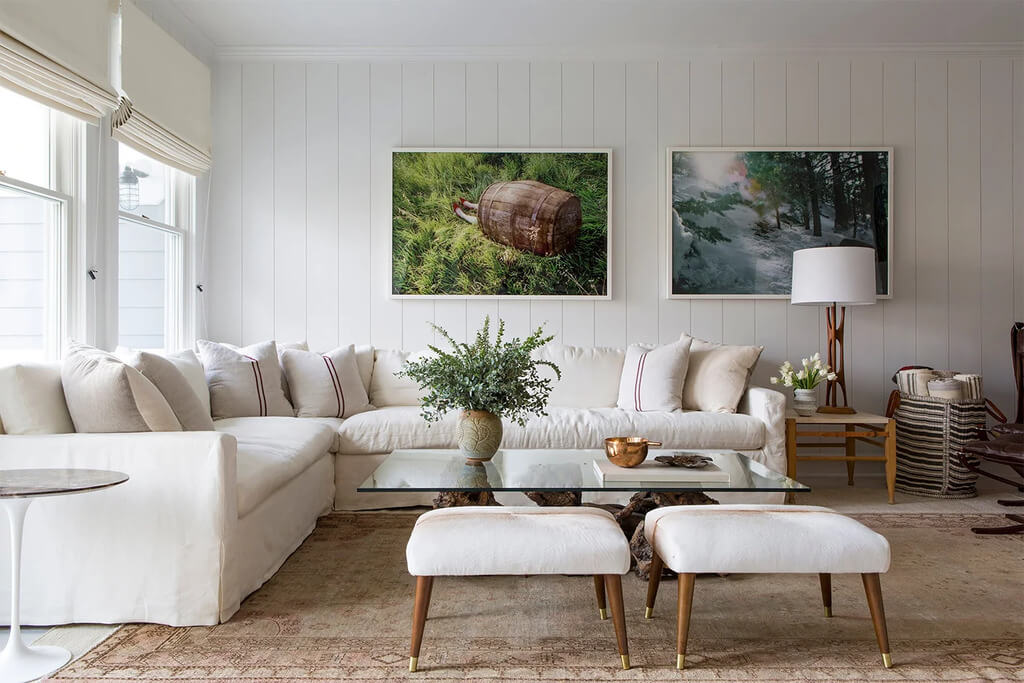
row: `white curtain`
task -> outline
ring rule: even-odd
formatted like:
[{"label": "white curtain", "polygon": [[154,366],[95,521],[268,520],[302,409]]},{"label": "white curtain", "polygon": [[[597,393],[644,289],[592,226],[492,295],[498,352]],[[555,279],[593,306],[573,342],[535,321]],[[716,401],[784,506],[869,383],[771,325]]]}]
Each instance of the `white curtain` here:
[{"label": "white curtain", "polygon": [[112,0],[0,0],[0,85],[19,92],[46,105],[94,123],[116,107],[117,99],[111,66],[112,48],[115,44],[115,15]]},{"label": "white curtain", "polygon": [[119,108],[112,120],[113,136],[152,157],[186,172],[197,175],[209,169],[210,161],[211,139],[211,81],[209,69],[130,2],[124,2],[121,9],[121,57],[120,84],[124,94]]}]

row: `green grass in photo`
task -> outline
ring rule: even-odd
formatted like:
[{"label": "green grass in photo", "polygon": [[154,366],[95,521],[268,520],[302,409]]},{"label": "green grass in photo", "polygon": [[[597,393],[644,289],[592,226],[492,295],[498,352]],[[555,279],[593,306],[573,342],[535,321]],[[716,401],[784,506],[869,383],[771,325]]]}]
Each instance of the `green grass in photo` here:
[{"label": "green grass in photo", "polygon": [[[533,153],[395,152],[393,156],[393,293],[403,295],[603,295],[607,293],[608,155],[604,153]],[[493,242],[483,235],[479,226],[468,224],[453,213],[452,203],[462,197],[474,203],[493,182],[528,179],[539,181],[575,194],[581,201],[582,224],[575,248],[554,256],[540,256]]]}]

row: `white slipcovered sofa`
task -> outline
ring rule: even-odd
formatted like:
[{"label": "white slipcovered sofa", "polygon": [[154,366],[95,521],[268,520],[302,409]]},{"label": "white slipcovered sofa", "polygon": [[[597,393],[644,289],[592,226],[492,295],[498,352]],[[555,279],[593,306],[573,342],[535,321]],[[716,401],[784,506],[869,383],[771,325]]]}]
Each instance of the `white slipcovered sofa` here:
[{"label": "white slipcovered sofa", "polygon": [[[419,415],[417,387],[392,375],[409,355],[398,351],[369,351],[374,359],[371,376],[363,378],[375,409],[342,420],[331,418],[247,417],[217,420],[214,432],[94,434],[4,434],[0,426],[0,468],[71,467],[121,470],[131,475],[128,483],[98,493],[38,500],[29,511],[25,526],[22,615],[25,624],[151,622],[175,625],[212,624],[229,620],[246,596],[261,586],[314,529],[318,517],[332,510],[357,510],[429,504],[434,494],[356,493],[356,488],[394,448],[454,448],[455,415],[428,427]],[[777,471],[785,472],[784,396],[768,389],[749,388],[735,413],[686,412],[641,413],[613,408],[622,364],[620,351],[579,349],[569,354],[563,377],[553,391],[547,416],[534,416],[525,427],[505,423],[504,448],[600,448],[608,435],[641,435],[664,442],[666,448],[727,448],[739,450]],[[33,371],[47,396],[41,409],[56,410],[63,404],[58,363]],[[0,392],[25,392],[9,373],[0,373]],[[9,594],[0,591],[0,616],[9,612]],[[9,583],[8,566],[0,562],[0,586]],[[0,528],[0,549],[8,545],[7,528]]]}]

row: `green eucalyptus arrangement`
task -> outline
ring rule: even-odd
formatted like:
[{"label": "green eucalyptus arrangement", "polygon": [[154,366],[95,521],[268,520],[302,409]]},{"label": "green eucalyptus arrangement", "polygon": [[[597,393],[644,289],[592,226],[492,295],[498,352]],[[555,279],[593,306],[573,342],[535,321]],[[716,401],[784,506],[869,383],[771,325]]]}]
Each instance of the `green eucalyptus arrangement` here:
[{"label": "green eucalyptus arrangement", "polygon": [[456,342],[445,329],[435,325],[431,327],[452,346],[452,351],[445,351],[433,345],[429,346],[432,355],[408,362],[396,375],[410,377],[428,392],[422,400],[422,417],[429,422],[437,422],[450,410],[483,411],[525,425],[530,414],[546,415],[545,408],[552,386],[551,380],[540,375],[537,368],[544,366],[551,368],[560,380],[560,368],[548,361],[534,359],[530,353],[551,341],[554,336],[545,336],[541,327],[524,339],[514,338],[505,341],[505,323],[500,318],[494,342],[490,337],[489,315],[471,343]]}]

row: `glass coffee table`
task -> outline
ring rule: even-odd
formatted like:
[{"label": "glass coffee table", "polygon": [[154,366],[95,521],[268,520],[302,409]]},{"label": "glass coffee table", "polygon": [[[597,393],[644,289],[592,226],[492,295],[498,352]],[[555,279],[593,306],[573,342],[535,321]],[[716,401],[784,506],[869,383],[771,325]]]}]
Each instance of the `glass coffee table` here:
[{"label": "glass coffee table", "polygon": [[665,480],[668,464],[657,468],[657,477],[628,481],[601,479],[593,463],[608,461],[602,449],[503,449],[483,465],[469,465],[460,451],[453,449],[409,449],[393,451],[358,488],[357,492],[437,492],[434,507],[498,504],[494,497],[495,492],[522,492],[539,505],[581,505],[583,492],[620,492],[633,494],[626,505],[597,505],[613,513],[631,542],[631,548],[638,562],[638,573],[645,577],[651,553],[642,532],[643,516],[652,509],[672,505],[717,503],[713,496],[721,492],[788,493],[810,492],[810,488],[736,451],[724,450],[651,450],[646,462],[653,462],[656,457],[682,452],[709,456],[713,466],[707,472],[718,472],[717,481],[700,481],[702,469],[684,470],[687,481]]}]

